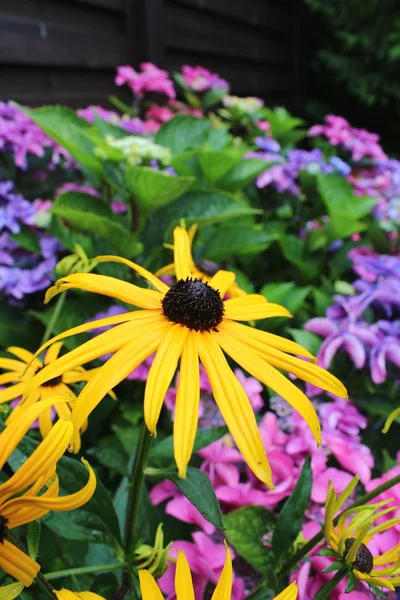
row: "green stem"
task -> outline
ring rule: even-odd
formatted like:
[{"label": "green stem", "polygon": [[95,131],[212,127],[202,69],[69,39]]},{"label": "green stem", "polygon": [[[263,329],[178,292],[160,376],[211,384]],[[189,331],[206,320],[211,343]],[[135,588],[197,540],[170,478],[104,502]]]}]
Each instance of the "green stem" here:
[{"label": "green stem", "polygon": [[145,470],[147,466],[151,443],[151,436],[144,422],[142,428],[130,479],[130,486],[126,513],[125,536],[125,551],[129,561],[132,546],[136,536],[136,530],[143,485],[145,477]]},{"label": "green stem", "polygon": [[58,579],[63,577],[80,575],[90,573],[95,573],[106,572],[118,569],[124,568],[127,564],[121,562],[115,563],[102,565],[90,566],[69,569],[51,572],[45,574],[45,578],[49,581],[54,579]]},{"label": "green stem", "polygon": [[41,346],[48,341],[52,334],[56,323],[59,317],[63,307],[67,293],[63,292],[59,296],[57,302],[55,306],[52,314],[46,328],[41,341]]},{"label": "green stem", "polygon": [[315,600],[329,600],[331,597],[331,593],[345,576],[347,575],[347,571],[342,569],[342,570],[337,571],[333,578],[328,581],[318,592],[314,599]]},{"label": "green stem", "polygon": [[[286,574],[319,543],[323,540],[324,536],[323,531],[321,531],[312,538],[304,545],[284,563],[280,571],[281,574]],[[347,511],[367,503],[400,482],[400,475],[398,475],[368,493],[363,495],[361,498],[345,509]],[[333,521],[334,525],[336,525],[342,513],[340,513]]]},{"label": "green stem", "polygon": [[[47,596],[53,600],[57,598],[51,585],[47,580],[43,574],[39,571],[35,579],[35,581],[37,584]],[[11,530],[7,530],[7,538],[18,548],[23,552],[28,555],[27,550],[25,546],[15,534]]]}]

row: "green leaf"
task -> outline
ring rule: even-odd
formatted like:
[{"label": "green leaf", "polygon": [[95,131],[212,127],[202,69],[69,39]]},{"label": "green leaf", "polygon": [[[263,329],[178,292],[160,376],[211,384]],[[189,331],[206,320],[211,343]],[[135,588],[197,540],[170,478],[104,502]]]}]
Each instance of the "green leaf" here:
[{"label": "green leaf", "polygon": [[40,542],[41,532],[41,525],[40,521],[33,521],[28,523],[27,530],[27,544],[29,556],[35,561],[38,555]]},{"label": "green leaf", "polygon": [[310,286],[301,287],[297,286],[292,282],[285,282],[281,283],[272,283],[264,285],[260,293],[267,298],[269,302],[277,303],[282,305],[294,314],[303,307],[304,302],[311,290]]},{"label": "green leaf", "polygon": [[294,265],[305,280],[308,281],[314,278],[319,272],[319,268],[315,260],[305,256],[305,246],[304,241],[293,235],[287,235],[281,235],[279,242],[283,255],[290,263]]},{"label": "green leaf", "polygon": [[199,163],[206,178],[210,185],[216,185],[218,181],[224,177],[240,160],[245,150],[244,148],[228,148],[223,150],[217,151],[203,150],[198,153]]},{"label": "green leaf", "polygon": [[14,105],[32,119],[47,135],[64,148],[81,164],[99,174],[102,172],[102,162],[94,155],[94,145],[85,134],[95,128],[85,120],[79,117],[73,109],[61,106],[45,106],[35,109],[24,107],[15,103]]},{"label": "green leaf", "polygon": [[310,501],[312,484],[311,458],[309,455],[304,463],[301,474],[291,495],[283,507],[279,515],[274,532],[272,540],[272,550],[278,563],[291,549],[301,530],[303,524],[305,511]]},{"label": "green leaf", "polygon": [[245,225],[242,226],[228,223],[226,226],[219,228],[217,235],[210,235],[206,247],[207,249],[206,254],[208,259],[217,261],[236,256],[241,256],[258,254],[264,251],[271,245],[273,241],[279,239],[279,234],[266,231],[263,224]]},{"label": "green leaf", "polygon": [[162,477],[175,483],[180,490],[192,504],[196,507],[206,520],[213,524],[218,530],[224,530],[224,526],[220,507],[210,480],[205,473],[193,467],[187,467],[187,478],[180,478],[176,470],[169,470],[162,473]]},{"label": "green leaf", "polygon": [[297,329],[288,329],[289,333],[291,334],[295,341],[307,349],[311,354],[316,355],[321,345],[321,339],[316,335],[311,332],[305,330]]},{"label": "green leaf", "polygon": [[250,506],[241,508],[224,516],[224,523],[226,530],[226,535],[229,542],[234,548],[237,553],[259,573],[264,573],[271,562],[271,552],[265,545],[263,538],[266,534],[272,530],[276,520],[273,514],[261,506]]},{"label": "green leaf", "polygon": [[120,474],[125,476],[128,475],[128,468],[129,456],[122,444],[115,436],[107,436],[99,439],[97,442],[95,448],[88,451],[88,454],[95,456],[98,462],[106,467],[110,470],[115,470]]},{"label": "green leaf", "polygon": [[329,566],[322,570],[322,573],[328,573],[341,570],[343,569],[343,566],[341,562],[337,561],[335,561],[335,562],[329,565]]},{"label": "green leaf", "polygon": [[244,188],[249,184],[254,181],[256,177],[269,168],[274,163],[269,163],[264,160],[253,158],[248,158],[242,160],[229,171],[219,182],[219,187],[232,191],[236,191]]},{"label": "green leaf", "polygon": [[180,177],[174,176],[162,171],[158,171],[147,167],[127,167],[125,174],[125,181],[127,186],[135,201],[143,208],[146,213],[153,211],[172,202],[181,196],[190,189],[195,181],[195,177]]},{"label": "green leaf", "polygon": [[304,129],[296,129],[300,126],[304,124],[304,121],[291,115],[284,107],[277,107],[273,109],[263,108],[263,116],[267,119],[270,124],[272,137],[277,140],[282,147],[291,146],[305,137],[308,132]]},{"label": "green leaf", "polygon": [[[195,440],[193,452],[196,452],[208,446],[222,437],[227,431],[227,427],[217,427],[219,428],[205,429],[198,429]],[[174,457],[173,440],[173,436],[171,435],[158,442],[152,446],[151,453],[151,458],[162,457]]]},{"label": "green leaf", "polygon": [[262,211],[254,209],[242,201],[227,192],[211,191],[207,192],[203,191],[193,191],[187,193],[174,202],[154,213],[152,221],[148,228],[147,234],[153,247],[157,240],[169,239],[172,228],[178,224],[184,218],[187,226],[196,223],[201,226],[210,225],[223,222],[240,217],[255,214]]},{"label": "green leaf", "polygon": [[227,89],[217,88],[210,88],[205,94],[202,100],[202,105],[204,111],[219,103],[222,99],[227,93]]},{"label": "green leaf", "polygon": [[197,148],[206,142],[211,130],[211,123],[208,119],[182,115],[178,115],[163,125],[159,130],[155,137],[155,142],[170,149],[173,155],[179,154],[193,148]]},{"label": "green leaf", "polygon": [[10,239],[17,243],[20,246],[28,251],[40,254],[41,253],[40,242],[39,244],[40,239],[37,233],[25,226],[22,226],[20,232],[11,235]]},{"label": "green leaf", "polygon": [[65,192],[57,197],[52,209],[53,213],[67,220],[69,224],[78,229],[95,235],[104,239],[120,254],[125,257],[130,258],[138,254],[141,250],[141,246],[136,236],[118,222],[110,209],[101,200],[90,195],[77,192]]},{"label": "green leaf", "polygon": [[35,351],[40,341],[40,337],[43,331],[39,324],[32,319],[26,310],[22,310],[19,308],[7,305],[4,299],[0,307],[0,345],[4,348],[17,345]]},{"label": "green leaf", "polygon": [[[52,512],[44,518],[43,522],[58,535],[66,539],[107,544],[117,549],[121,542],[118,520],[109,494],[97,475],[97,484],[95,492],[90,501],[81,508],[67,512]],[[86,468],[79,460],[64,456],[57,462],[57,471],[60,481],[60,495],[75,493],[80,490],[88,483],[88,472]],[[38,442],[26,436],[19,444],[8,461],[14,472],[20,467],[27,457],[31,455],[38,446]]]},{"label": "green leaf", "polygon": [[331,241],[348,237],[354,233],[365,229],[365,225],[358,220],[369,214],[378,201],[378,199],[367,196],[356,196],[351,184],[344,178],[338,174],[323,174],[321,173],[317,175],[317,182],[321,197],[328,211],[330,217],[330,221],[327,227],[327,231]]},{"label": "green leaf", "polygon": [[357,581],[357,579],[353,572],[351,570],[348,574],[347,585],[345,591],[346,595],[348,593],[350,593],[355,589]]}]

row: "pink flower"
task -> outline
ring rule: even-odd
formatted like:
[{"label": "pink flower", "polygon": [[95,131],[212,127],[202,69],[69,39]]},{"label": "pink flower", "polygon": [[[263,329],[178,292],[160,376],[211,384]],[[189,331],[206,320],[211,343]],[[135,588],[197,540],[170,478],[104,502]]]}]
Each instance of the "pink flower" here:
[{"label": "pink flower", "polygon": [[145,112],[146,119],[152,119],[160,123],[165,123],[172,119],[175,115],[175,113],[167,107],[163,107],[156,104],[154,104]]},{"label": "pink flower", "polygon": [[[178,550],[183,551],[189,563],[191,569],[196,600],[202,600],[208,583],[216,584],[223,568],[225,557],[225,547],[223,543],[215,543],[207,536],[201,532],[192,533],[193,543],[181,540],[173,543],[169,555],[174,558],[176,558]],[[175,565],[171,563],[166,572],[158,581],[163,593],[166,594],[167,600],[173,600],[176,598],[174,581],[175,575]],[[244,580],[234,576],[232,594],[232,600],[242,600],[244,597]],[[235,552],[231,549],[232,558],[235,558]]]},{"label": "pink flower", "polygon": [[237,465],[243,461],[242,457],[239,451],[233,447],[232,438],[228,435],[224,438],[220,439],[199,451],[198,453],[204,460],[201,468],[209,477],[214,488],[223,485],[234,486],[239,483],[240,473]]},{"label": "pink flower", "polygon": [[164,94],[170,99],[174,99],[176,95],[174,88],[173,83],[169,78],[168,72],[161,69],[149,62],[145,62],[140,64],[141,72],[138,72],[129,65],[117,67],[117,74],[115,80],[116,85],[120,86],[126,84],[130,87],[133,93],[138,97],[142,97],[149,92],[156,92]]},{"label": "pink flower", "polygon": [[218,74],[213,73],[202,67],[198,66],[193,67],[185,64],[182,68],[182,78],[185,84],[195,91],[199,92],[214,88],[223,89],[228,89],[229,85],[227,81],[223,80]]}]

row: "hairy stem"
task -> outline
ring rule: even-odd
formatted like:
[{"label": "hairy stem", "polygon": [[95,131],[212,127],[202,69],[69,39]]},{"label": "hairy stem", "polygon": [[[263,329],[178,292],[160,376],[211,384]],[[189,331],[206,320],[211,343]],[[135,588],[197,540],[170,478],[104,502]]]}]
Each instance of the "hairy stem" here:
[{"label": "hairy stem", "polygon": [[45,577],[48,581],[64,577],[71,576],[75,576],[90,573],[95,573],[106,572],[110,571],[124,568],[126,565],[122,562],[109,564],[90,566],[75,568],[51,572],[45,574]]},{"label": "hairy stem", "polygon": [[347,575],[347,570],[340,570],[336,572],[333,578],[328,581],[318,592],[314,599],[315,600],[329,600],[331,597],[331,593],[345,576]]},{"label": "hairy stem", "polygon": [[47,342],[53,333],[54,327],[59,317],[63,307],[66,296],[66,292],[62,292],[59,296],[56,304],[53,311],[42,338],[40,346]]},{"label": "hairy stem", "polygon": [[[284,563],[281,569],[281,574],[286,574],[304,557],[318,544],[323,540],[324,536],[322,530],[304,545]],[[358,500],[345,509],[347,511],[367,503],[400,482],[400,474],[379,486],[370,492],[364,495]],[[333,523],[336,525],[342,513],[341,513],[334,519]]]}]

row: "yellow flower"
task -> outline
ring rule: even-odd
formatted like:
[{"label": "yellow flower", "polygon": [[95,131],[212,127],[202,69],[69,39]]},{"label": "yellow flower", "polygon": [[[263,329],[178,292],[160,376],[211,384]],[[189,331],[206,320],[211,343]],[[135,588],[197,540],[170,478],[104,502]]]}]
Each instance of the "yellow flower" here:
[{"label": "yellow flower", "polygon": [[[195,600],[192,578],[189,564],[183,552],[178,552],[178,556],[176,565],[175,586],[176,596],[177,600]],[[224,567],[214,592],[212,596],[211,600],[231,600],[231,595],[233,578],[232,563],[229,549],[226,545],[226,555]],[[140,587],[143,600],[165,600],[160,589],[152,575],[147,570],[140,570],[139,575]],[[289,587],[276,597],[275,600],[295,600],[297,596],[297,587],[296,583],[292,583]]]},{"label": "yellow flower", "polygon": [[[67,496],[60,497],[58,478],[56,474],[56,464],[66,450],[73,436],[73,426],[70,420],[60,419],[54,426],[48,435],[10,478],[0,485],[0,567],[26,587],[30,585],[40,569],[39,565],[7,539],[9,530],[41,518],[51,510],[60,511],[76,509],[90,500],[96,488],[96,477],[86,460],[82,459],[89,472],[89,480],[85,487],[78,492]],[[63,400],[59,398],[45,400],[21,412],[19,419],[5,428],[0,436],[0,471],[6,462],[34,421],[40,416],[40,412]]]},{"label": "yellow flower", "polygon": [[0,588],[0,600],[15,600],[23,589],[24,587],[22,584],[18,583],[14,583]]},{"label": "yellow flower", "polygon": [[[9,402],[25,395],[27,385],[39,371],[43,369],[44,365],[49,365],[57,359],[63,343],[55,343],[48,349],[43,362],[26,349],[18,347],[10,347],[6,350],[16,358],[6,358],[0,357],[0,368],[8,371],[0,375],[0,385],[12,383],[8,387],[0,391],[0,402]],[[59,417],[70,418],[72,403],[76,400],[76,396],[68,385],[78,382],[88,381],[98,373],[98,369],[86,370],[81,367],[65,372],[60,376],[45,382],[31,393],[24,404],[24,408],[33,405],[36,401],[50,398],[56,396],[67,396],[69,400],[55,404],[55,409]],[[46,410],[41,411],[39,418],[39,425],[42,436],[46,437],[53,426],[52,421],[52,412],[53,408],[50,404]],[[22,408],[19,404],[6,422],[10,423],[19,417]],[[75,452],[80,450],[80,435],[76,436]],[[87,424],[86,420],[81,427],[82,432],[86,429]]]},{"label": "yellow flower", "polygon": [[72,420],[77,431],[105,395],[151,354],[157,352],[149,372],[145,390],[144,407],[145,422],[152,435],[156,435],[156,428],[165,395],[180,361],[180,372],[174,426],[174,453],[180,476],[185,477],[196,434],[200,393],[199,376],[199,359],[205,368],[219,409],[237,445],[249,467],[260,480],[272,487],[271,472],[257,424],[249,399],[227,362],[224,352],[251,374],[286,399],[308,424],[318,443],[322,441],[320,426],[315,409],[304,393],[279,371],[286,370],[304,380],[339,396],[346,396],[346,389],[339,380],[317,365],[292,355],[299,355],[313,359],[312,355],[296,342],[236,322],[291,315],[283,306],[270,303],[261,295],[253,294],[223,301],[226,291],[234,283],[235,274],[220,270],[208,284],[192,278],[190,270],[190,246],[187,232],[178,226],[174,232],[174,253],[177,282],[171,288],[145,269],[123,258],[108,256],[96,257],[97,262],[122,262],[143,276],[156,289],[145,289],[111,277],[97,274],[73,274],[58,281],[46,294],[47,301],[59,293],[72,288],[103,294],[143,309],[99,320],[73,328],[47,342],[38,352],[59,339],[95,328],[120,324],[82,345],[41,370],[28,385],[26,395],[43,383],[109,352],[116,352],[83,389],[73,408]]},{"label": "yellow flower", "polygon": [[105,600],[104,598],[97,594],[88,591],[84,592],[73,592],[68,590],[64,588],[63,590],[57,591],[55,589],[55,594],[58,600]]},{"label": "yellow flower", "polygon": [[328,544],[347,567],[351,569],[355,577],[373,586],[387,588],[391,590],[400,585],[400,543],[380,556],[373,556],[367,545],[376,534],[390,529],[400,521],[400,517],[388,519],[379,524],[375,524],[382,516],[399,509],[395,506],[387,507],[392,499],[373,504],[366,504],[344,511],[339,518],[336,526],[333,522],[335,514],[340,510],[355,488],[359,481],[358,476],[353,479],[339,496],[332,486],[332,481],[329,482],[328,492],[325,507],[324,536]]},{"label": "yellow flower", "polygon": [[[202,260],[196,263],[194,261],[192,255],[192,250],[193,240],[197,229],[197,225],[192,225],[187,232],[190,246],[189,257],[190,262],[189,266],[192,276],[193,277],[205,283],[210,284],[213,277],[219,270],[219,266],[214,262],[207,260]],[[230,298],[240,297],[246,295],[246,292],[240,288],[236,282],[234,281],[226,291],[226,295]],[[170,263],[155,273],[158,277],[164,275],[175,275],[175,263]],[[174,246],[170,246],[166,244],[165,246],[174,249]]]}]

